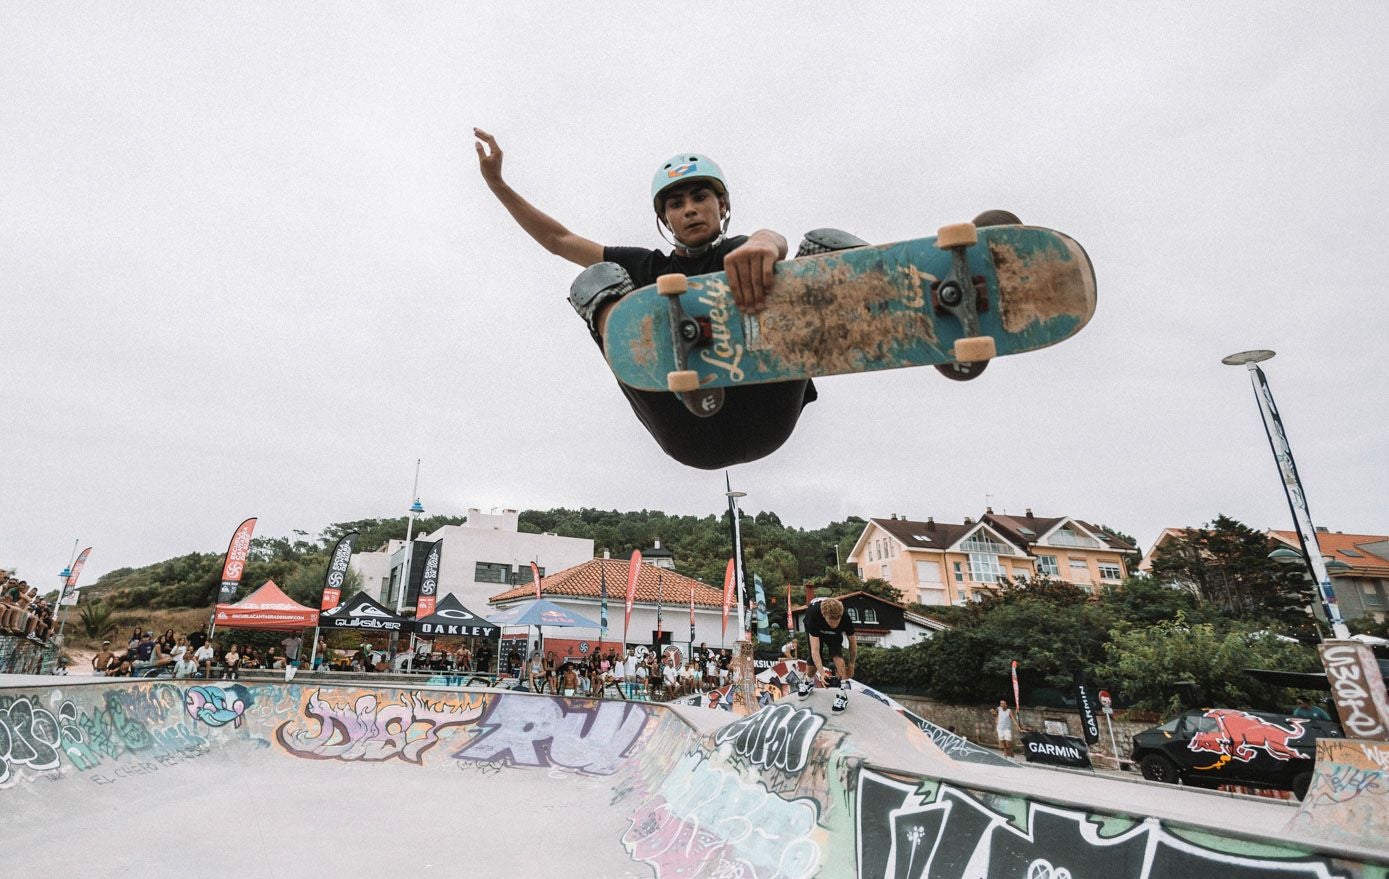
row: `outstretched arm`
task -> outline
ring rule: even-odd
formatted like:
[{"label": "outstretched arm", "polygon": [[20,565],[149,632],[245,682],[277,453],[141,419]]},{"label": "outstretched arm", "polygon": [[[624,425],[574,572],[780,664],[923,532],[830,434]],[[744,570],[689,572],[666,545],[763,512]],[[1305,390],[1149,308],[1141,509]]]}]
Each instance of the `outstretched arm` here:
[{"label": "outstretched arm", "polygon": [[587,267],[603,261],[603,249],[601,245],[570,232],[567,228],[528,202],[512,189],[502,178],[502,166],[503,154],[494,137],[481,129],[474,128],[475,146],[482,175],[489,188],[525,232],[549,251],[583,267]]}]

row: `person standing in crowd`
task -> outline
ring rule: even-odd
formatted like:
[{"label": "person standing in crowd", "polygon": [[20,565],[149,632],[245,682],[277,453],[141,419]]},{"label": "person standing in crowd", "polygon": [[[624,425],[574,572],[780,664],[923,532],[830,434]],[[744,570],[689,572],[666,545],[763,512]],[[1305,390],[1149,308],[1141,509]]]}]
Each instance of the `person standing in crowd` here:
[{"label": "person standing in crowd", "polygon": [[1014,754],[1015,719],[1013,710],[1009,706],[1006,699],[1000,699],[998,706],[994,711],[996,735],[1005,757],[1012,759]]},{"label": "person standing in crowd", "polygon": [[93,658],[91,662],[94,675],[101,676],[105,676],[116,660],[115,654],[109,649],[111,641],[107,640],[102,642],[101,649]]}]

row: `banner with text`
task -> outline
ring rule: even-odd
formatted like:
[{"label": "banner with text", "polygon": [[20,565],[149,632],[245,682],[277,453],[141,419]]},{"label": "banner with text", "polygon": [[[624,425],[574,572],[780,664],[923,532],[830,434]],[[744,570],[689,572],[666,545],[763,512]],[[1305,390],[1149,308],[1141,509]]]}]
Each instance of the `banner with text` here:
[{"label": "banner with text", "polygon": [[251,547],[252,537],[257,520],[253,517],[245,520],[237,527],[230,541],[225,557],[217,600],[218,603],[229,603],[233,598],[242,578]]}]

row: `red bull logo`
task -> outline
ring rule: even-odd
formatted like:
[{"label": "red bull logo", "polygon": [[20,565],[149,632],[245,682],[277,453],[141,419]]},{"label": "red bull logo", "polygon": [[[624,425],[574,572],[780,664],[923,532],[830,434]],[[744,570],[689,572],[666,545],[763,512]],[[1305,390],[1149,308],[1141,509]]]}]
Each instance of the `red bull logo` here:
[{"label": "red bull logo", "polygon": [[1306,724],[1304,720],[1288,719],[1289,726],[1284,726],[1242,711],[1227,709],[1213,709],[1206,712],[1205,717],[1216,720],[1217,729],[1198,732],[1189,742],[1188,747],[1190,751],[1214,753],[1243,762],[1250,762],[1262,751],[1281,762],[1306,756],[1291,746],[1291,742],[1304,736]]}]

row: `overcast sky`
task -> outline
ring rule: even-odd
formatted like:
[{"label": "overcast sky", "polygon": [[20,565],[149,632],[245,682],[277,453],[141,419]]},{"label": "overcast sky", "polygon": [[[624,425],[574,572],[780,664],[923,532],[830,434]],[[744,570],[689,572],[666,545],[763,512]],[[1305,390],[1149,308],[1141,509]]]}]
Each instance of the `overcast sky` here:
[{"label": "overcast sky", "polygon": [[637,422],[565,297],[576,269],[528,240],[480,182],[470,131],[480,125],[500,138],[511,185],[576,232],[603,243],[660,246],[647,196],[654,167],[679,150],[713,155],[731,182],[734,232],[772,227],[794,243],[807,228],[838,225],[877,243],[915,237],[997,206],[1074,235],[1098,270],[1099,312],[1080,336],[1040,353],[999,360],[978,381],[957,385],[927,369],[827,378],[791,440],[773,457],[732,469],[747,511],[775,510],[786,523],[813,529],[851,514],[958,520],[994,509],[1101,521],[1150,544],[1164,526],[1198,525],[1223,512],[1258,528],[1291,526],[1246,372],[1219,364],[1222,355],[1259,346],[1280,352],[1267,368],[1319,526],[1389,534],[1389,380],[1383,268],[1389,229],[1389,5],[1380,2],[1307,4],[862,4],[823,14],[807,3],[713,4],[678,12],[662,4],[66,3],[7,1],[0,36],[0,397],[0,564],[49,589],[78,542],[95,547],[83,579],[193,551],[222,551],[240,519],[258,515],[261,536],[406,511],[417,457],[427,511],[588,506],[705,515],[722,509],[723,477],[669,461]]}]

